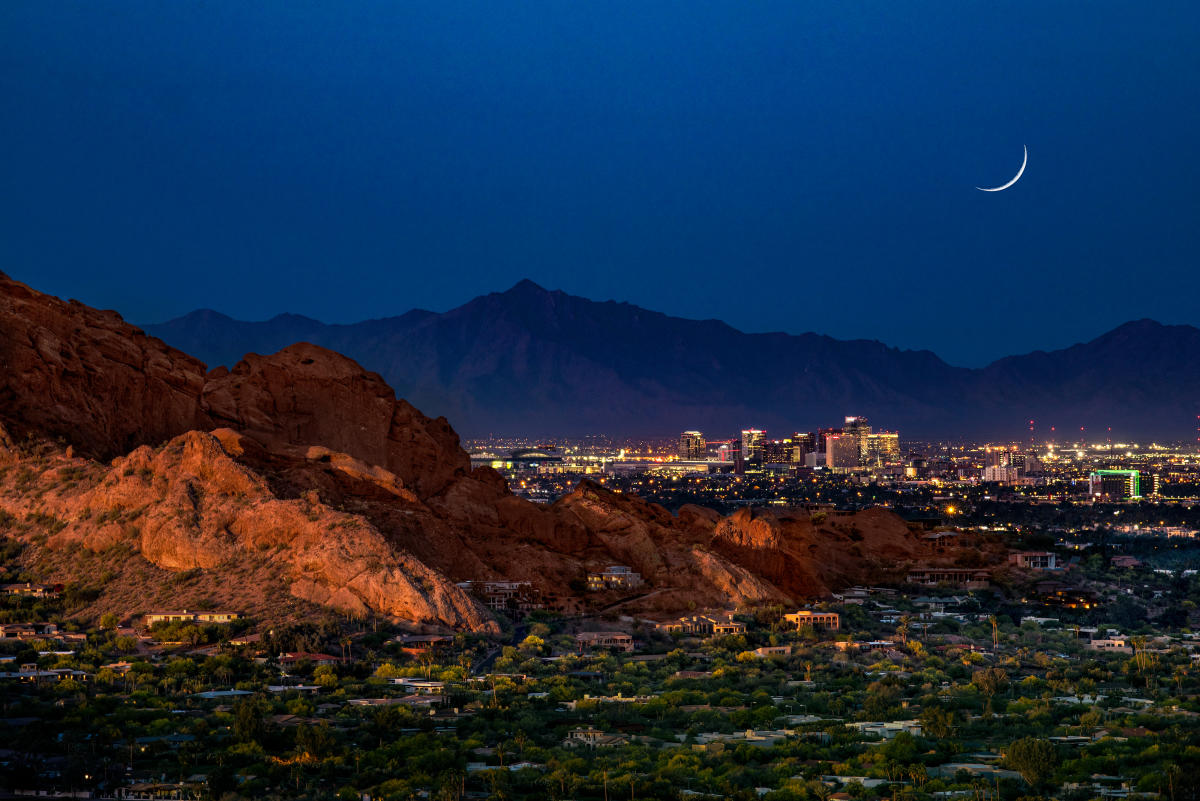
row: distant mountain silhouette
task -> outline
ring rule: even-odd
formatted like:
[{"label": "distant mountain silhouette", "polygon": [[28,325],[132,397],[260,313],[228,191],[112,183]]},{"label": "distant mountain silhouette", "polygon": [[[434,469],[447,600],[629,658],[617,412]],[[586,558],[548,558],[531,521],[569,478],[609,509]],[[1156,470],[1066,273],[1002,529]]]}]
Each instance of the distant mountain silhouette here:
[{"label": "distant mountain silhouette", "polygon": [[444,314],[415,310],[399,316],[347,325],[329,325],[298,315],[281,315],[264,322],[243,322],[206,309],[144,329],[211,365],[234,365],[246,352],[272,353],[297,341],[308,341],[345,354],[380,374],[404,397],[429,413],[445,415],[460,432],[562,435],[603,432],[626,435],[665,434],[696,427],[715,437],[753,425],[779,434],[837,424],[844,414],[865,414],[880,428],[899,429],[904,437],[1024,437],[1031,417],[1043,433],[1056,425],[1060,441],[1077,434],[1081,425],[1093,433],[1111,426],[1114,438],[1190,439],[1200,402],[1200,329],[1144,320],[1125,324],[1091,342],[1060,350],[1007,357],[981,369],[954,368],[929,351],[899,350],[868,339],[845,341],[815,334],[746,334],[718,321],[674,318],[625,303],[592,301],[543,288],[526,279],[505,292],[482,296]]}]

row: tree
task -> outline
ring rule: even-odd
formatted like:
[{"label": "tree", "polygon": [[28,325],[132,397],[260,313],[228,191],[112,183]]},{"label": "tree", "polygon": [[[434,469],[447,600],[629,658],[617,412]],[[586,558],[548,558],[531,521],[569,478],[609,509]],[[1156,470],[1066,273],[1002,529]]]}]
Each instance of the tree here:
[{"label": "tree", "polygon": [[992,697],[1007,687],[1007,674],[1002,668],[994,667],[976,671],[972,676],[971,682],[986,698],[986,711],[990,715],[992,711]]},{"label": "tree", "polygon": [[266,730],[264,705],[257,699],[245,699],[234,704],[233,710],[235,719],[233,729],[235,737],[241,742],[248,742],[260,739]]},{"label": "tree", "polygon": [[326,688],[338,686],[338,676],[336,670],[331,666],[327,665],[323,665],[317,667],[314,673],[314,680],[317,685]]},{"label": "tree", "polygon": [[946,739],[953,735],[953,713],[941,707],[930,706],[921,713],[920,718],[922,733],[935,739]]},{"label": "tree", "polygon": [[303,725],[296,730],[296,750],[302,754],[317,758],[323,758],[333,749],[334,741],[327,725],[322,724],[314,726]]},{"label": "tree", "polygon": [[1031,787],[1037,788],[1048,782],[1060,762],[1056,748],[1047,740],[1031,737],[1026,737],[1011,743],[1004,760],[1011,769],[1018,771]]}]

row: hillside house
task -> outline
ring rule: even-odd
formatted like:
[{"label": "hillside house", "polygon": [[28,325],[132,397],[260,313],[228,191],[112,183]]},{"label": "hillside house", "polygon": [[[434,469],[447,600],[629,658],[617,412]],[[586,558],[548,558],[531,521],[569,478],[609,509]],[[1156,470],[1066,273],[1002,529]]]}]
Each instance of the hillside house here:
[{"label": "hillside house", "polygon": [[28,582],[24,583],[13,583],[0,585],[0,595],[24,597],[45,598],[57,597],[63,590],[63,584],[38,584]]},{"label": "hillside house", "polygon": [[592,591],[599,591],[613,589],[635,589],[643,586],[644,582],[640,574],[634,571],[630,567],[622,565],[610,565],[602,571],[589,573],[587,577],[587,588]]},{"label": "hillside house", "polygon": [[706,614],[694,615],[655,624],[656,630],[668,632],[679,632],[687,634],[706,636],[724,636],[742,634],[746,632],[746,625],[739,621],[734,620],[731,612],[710,615]]},{"label": "hillside house", "polygon": [[943,584],[961,587],[968,589],[985,589],[989,586],[991,575],[989,570],[954,568],[925,568],[911,570],[907,576],[907,581],[912,584],[918,584],[924,586],[936,586]]},{"label": "hillside house", "polygon": [[630,634],[618,632],[581,632],[575,635],[576,644],[580,653],[594,649],[605,649],[629,653],[634,650],[633,639]]},{"label": "hillside house", "polygon": [[1036,551],[1023,551],[1009,554],[1007,563],[1023,570],[1058,570],[1061,566],[1058,561],[1057,555],[1052,552]]},{"label": "hillside house", "polygon": [[55,638],[58,634],[58,629],[55,624],[48,622],[33,622],[31,623],[9,623],[0,625],[0,640],[26,640],[42,638]]},{"label": "hillside house", "polygon": [[281,666],[288,667],[294,666],[301,662],[306,661],[315,666],[335,666],[346,660],[342,657],[318,653],[296,652],[294,653],[284,653],[280,654],[277,660]]},{"label": "hillside house", "polygon": [[212,624],[227,624],[242,617],[241,613],[231,612],[197,612],[184,609],[176,611],[163,611],[146,613],[144,617],[146,625],[152,626],[158,623],[186,622]]},{"label": "hillside house", "polygon": [[468,581],[456,585],[479,598],[487,607],[493,610],[511,614],[515,612],[524,614],[545,608],[545,602],[540,593],[530,581]]},{"label": "hillside house", "polygon": [[815,630],[830,631],[838,631],[840,627],[840,617],[838,613],[807,610],[798,610],[797,612],[783,615],[785,620],[798,628],[810,627]]}]

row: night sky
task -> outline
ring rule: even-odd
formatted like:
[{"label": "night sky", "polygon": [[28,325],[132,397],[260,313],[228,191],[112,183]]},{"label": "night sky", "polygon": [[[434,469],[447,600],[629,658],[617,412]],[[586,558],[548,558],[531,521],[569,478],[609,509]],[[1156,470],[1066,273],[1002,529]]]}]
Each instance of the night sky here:
[{"label": "night sky", "polygon": [[[679,316],[721,319],[747,331],[810,331],[933,350],[954,364],[978,365],[1005,354],[1072,345],[1137,317],[1200,325],[1200,2],[1159,2],[841,2],[394,2],[4,0],[0,13],[0,269],[39,288],[154,323],[205,306],[248,320],[290,311],[337,323],[398,314],[416,306],[441,311],[526,278],[588,298],[624,300]],[[1014,176],[1028,145],[1028,169],[1011,190],[983,193]]]}]

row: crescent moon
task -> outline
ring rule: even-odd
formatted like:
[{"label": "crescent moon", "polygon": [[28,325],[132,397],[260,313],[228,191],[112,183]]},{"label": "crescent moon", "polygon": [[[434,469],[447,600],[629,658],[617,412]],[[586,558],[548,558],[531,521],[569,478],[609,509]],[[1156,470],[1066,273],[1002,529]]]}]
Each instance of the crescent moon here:
[{"label": "crescent moon", "polygon": [[1028,155],[1027,146],[1024,146],[1024,158],[1021,166],[1017,173],[1010,181],[1000,186],[990,188],[976,187],[978,190],[988,192],[996,192],[1004,190],[1014,185],[1021,177],[1026,168]]}]

